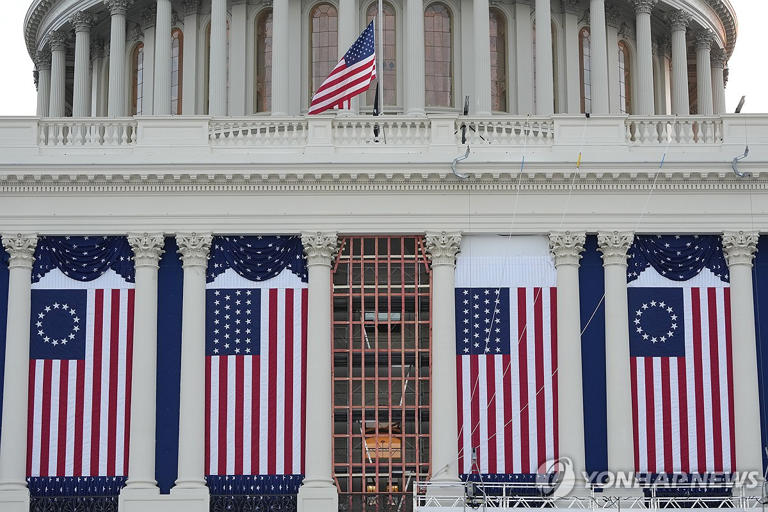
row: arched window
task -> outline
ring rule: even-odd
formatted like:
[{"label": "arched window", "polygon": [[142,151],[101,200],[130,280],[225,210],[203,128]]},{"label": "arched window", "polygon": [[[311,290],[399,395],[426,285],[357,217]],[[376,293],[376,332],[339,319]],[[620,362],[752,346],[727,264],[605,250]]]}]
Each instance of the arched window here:
[{"label": "arched window", "polygon": [[311,11],[309,16],[310,34],[310,83],[309,100],[338,62],[338,23],[337,10],[333,5],[326,3],[317,4]]},{"label": "arched window", "polygon": [[629,49],[625,41],[619,41],[618,46],[618,66],[620,106],[620,110],[622,114],[631,114],[631,87],[630,58]]},{"label": "arched window", "polygon": [[579,33],[580,76],[581,109],[582,113],[591,112],[591,45],[590,32],[589,28],[585,27]]},{"label": "arched window", "polygon": [[177,28],[172,30],[171,36],[172,40],[171,53],[171,103],[170,112],[179,116],[182,112],[182,96],[183,52],[183,34],[181,30]]},{"label": "arched window", "polygon": [[490,37],[490,48],[492,111],[507,111],[507,84],[506,47],[507,43],[506,32],[506,18],[498,9],[492,8],[489,11]]},{"label": "arched window", "polygon": [[[397,72],[396,57],[396,20],[395,11],[390,3],[383,3],[384,18],[383,23],[384,37],[384,48],[383,71],[377,70],[377,74],[383,78],[384,102],[385,105],[396,105],[397,101],[397,83],[396,76]],[[374,2],[368,9],[366,15],[368,24],[378,15],[378,3]],[[373,104],[375,93],[375,87],[371,87],[367,93],[367,101],[369,105]],[[378,37],[378,19],[375,28]],[[377,40],[377,53],[379,50]]]},{"label": "arched window", "polygon": [[131,78],[132,88],[132,107],[131,111],[132,115],[143,115],[143,78],[144,56],[144,43],[137,43],[132,53],[131,66],[132,74]]},{"label": "arched window", "polygon": [[255,108],[256,112],[267,112],[271,110],[272,54],[272,36],[273,18],[272,9],[264,9],[257,18],[255,31],[256,37],[256,73]]},{"label": "arched window", "polygon": [[432,3],[425,9],[425,67],[426,71],[425,82],[426,90],[425,98],[427,106],[453,107],[453,43],[452,16],[450,11],[446,5],[441,3]]}]

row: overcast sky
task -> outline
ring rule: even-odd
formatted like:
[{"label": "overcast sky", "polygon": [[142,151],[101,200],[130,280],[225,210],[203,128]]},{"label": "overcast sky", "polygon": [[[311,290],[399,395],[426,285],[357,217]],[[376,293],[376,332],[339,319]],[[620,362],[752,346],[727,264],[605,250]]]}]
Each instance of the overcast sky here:
[{"label": "overcast sky", "polygon": [[[730,78],[726,92],[728,111],[733,111],[741,95],[747,96],[744,112],[768,113],[768,93],[766,93],[768,73],[765,53],[768,40],[763,32],[768,18],[768,0],[731,0],[737,11],[739,23],[739,33],[735,51],[730,61]],[[36,107],[36,93],[32,77],[33,65],[26,51],[22,30],[24,16],[30,2],[26,0],[5,0],[2,4],[3,14],[0,18],[0,46],[3,50],[0,61],[4,77],[0,81],[0,116],[19,115],[34,115]]]}]

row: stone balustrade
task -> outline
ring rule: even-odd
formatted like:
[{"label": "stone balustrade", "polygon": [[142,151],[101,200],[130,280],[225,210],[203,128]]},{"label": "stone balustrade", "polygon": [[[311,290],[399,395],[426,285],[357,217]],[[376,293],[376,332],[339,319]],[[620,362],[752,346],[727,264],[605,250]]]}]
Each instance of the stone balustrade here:
[{"label": "stone balustrade", "polygon": [[663,145],[680,144],[719,144],[723,139],[723,118],[715,117],[639,116],[629,116],[626,122],[627,134],[627,141],[631,144],[659,144]]}]

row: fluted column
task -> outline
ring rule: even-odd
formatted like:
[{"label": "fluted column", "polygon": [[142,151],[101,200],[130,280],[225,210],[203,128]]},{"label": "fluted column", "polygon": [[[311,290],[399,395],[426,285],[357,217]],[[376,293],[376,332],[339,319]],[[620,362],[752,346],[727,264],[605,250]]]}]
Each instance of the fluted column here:
[{"label": "fluted column", "polygon": [[51,34],[49,41],[51,49],[52,58],[50,92],[49,113],[50,117],[64,117],[65,113],[66,69],[66,54],[68,37],[66,33],[62,31],[58,31]]},{"label": "fluted column", "polygon": [[405,83],[409,84],[405,89],[405,105],[407,115],[425,115],[425,73],[424,4],[424,0],[405,0],[405,36],[407,52],[405,52]]},{"label": "fluted column", "polygon": [[143,493],[160,494],[155,479],[155,446],[157,353],[158,277],[159,260],[163,252],[164,237],[162,233],[136,233],[127,235],[134,254],[135,274],[135,299],[133,360],[129,464],[126,486],[121,494],[131,494],[134,490]]},{"label": "fluted column", "polygon": [[181,370],[179,428],[178,475],[172,494],[199,494],[204,496],[208,494],[205,479],[204,457],[205,431],[205,416],[201,401],[205,394],[205,381],[203,377],[205,370],[205,317],[206,313],[205,298],[206,270],[212,238],[212,234],[188,233],[178,233],[176,237],[183,268],[183,288]]},{"label": "fluted column", "polygon": [[[155,30],[157,11],[156,5],[153,2],[141,11],[141,32],[133,36],[138,40],[143,34],[143,78],[141,111],[136,114],[147,116],[154,114],[155,99],[155,68],[156,64],[155,47],[156,43]],[[133,44],[129,34],[129,45]],[[128,95],[132,97],[132,90]]]},{"label": "fluted column", "polygon": [[658,0],[633,0],[636,18],[637,65],[635,69],[637,74],[637,101],[634,107],[633,115],[654,115],[654,99],[653,66],[651,22],[651,13]]},{"label": "fluted column", "polygon": [[632,232],[607,232],[598,234],[598,246],[603,255],[605,294],[605,328],[606,362],[608,471],[634,471],[633,439],[631,398],[630,361],[628,321],[627,279],[627,252],[632,243],[634,236]]},{"label": "fluted column", "polygon": [[290,39],[289,28],[290,11],[288,0],[273,3],[272,70],[272,116],[285,116],[289,114],[290,94],[290,56],[289,43]]},{"label": "fluted column", "polygon": [[591,85],[592,95],[591,102],[593,114],[609,114],[608,61],[607,54],[607,40],[605,10],[605,0],[590,0],[591,62]]},{"label": "fluted column", "polygon": [[31,234],[3,235],[2,240],[3,246],[10,256],[9,263],[9,283],[7,317],[3,395],[2,428],[0,440],[0,509],[9,511],[29,510],[29,496],[26,481],[27,422],[31,297],[31,274],[37,237]]},{"label": "fluted column", "polygon": [[155,40],[154,79],[154,100],[153,115],[171,115],[171,44],[172,10],[171,0],[156,0]]},{"label": "fluted column", "polygon": [[[491,114],[491,88],[490,53],[489,0],[473,0],[474,66],[474,96],[472,115],[487,116]],[[549,2],[549,0],[536,0],[540,1]]]},{"label": "fluted column", "polygon": [[111,18],[110,23],[110,42],[108,112],[108,117],[121,117],[125,115],[127,102],[126,97],[125,61],[126,43],[126,12],[131,0],[104,0],[109,10]]},{"label": "fluted column", "polygon": [[[182,115],[192,115],[196,114],[197,82],[197,45],[198,37],[197,30],[185,30],[183,44],[183,78]],[[184,8],[184,27],[198,27],[199,0],[185,0],[183,4]]]},{"label": "fluted column", "polygon": [[536,42],[536,115],[550,115],[554,113],[554,82],[552,61],[553,57],[551,22],[551,11],[550,0],[536,0],[535,7],[536,30],[535,34]]},{"label": "fluted column", "polygon": [[38,74],[37,105],[36,115],[42,117],[48,117],[49,113],[50,92],[51,82],[51,52],[47,50],[42,50],[37,52],[35,61]]},{"label": "fluted column", "polygon": [[[227,116],[227,4],[226,0],[211,0],[210,56],[209,73],[209,115],[214,116]],[[287,0],[275,4],[287,3]]]},{"label": "fluted column", "polygon": [[308,309],[307,330],[309,337],[307,344],[307,360],[313,362],[307,366],[306,381],[306,421],[311,427],[306,430],[305,476],[298,495],[298,512],[338,512],[338,493],[334,483],[332,470],[333,458],[332,431],[331,312],[331,263],[337,252],[338,239],[336,232],[303,232],[301,236],[308,267]]},{"label": "fluted column", "polygon": [[73,117],[86,117],[90,115],[90,77],[89,73],[90,57],[90,31],[94,21],[93,16],[86,12],[81,11],[74,14],[70,21],[75,29],[75,49],[74,76],[72,113]]},{"label": "fluted column", "polygon": [[[557,274],[557,305],[558,403],[560,409],[558,413],[559,450],[560,454],[571,459],[576,478],[581,480],[586,467],[585,457],[581,350],[580,298],[579,293],[579,265],[586,238],[585,233],[558,232],[549,234],[550,250],[553,256]],[[583,489],[583,485],[578,485],[574,489]]]},{"label": "fluted column", "polygon": [[686,39],[686,30],[692,18],[690,14],[683,10],[679,10],[670,15],[668,20],[671,26],[672,52],[672,104],[673,114],[682,116],[686,116],[690,114],[688,79],[687,46]]},{"label": "fluted column", "polygon": [[[564,83],[566,88],[566,112],[570,114],[577,114],[581,112],[581,87],[579,57],[579,47],[577,43],[564,45],[565,51],[565,80],[560,83]],[[577,0],[566,0],[563,2],[563,29],[565,40],[570,42],[578,41],[579,33],[579,17],[581,13],[579,11],[580,5]]]},{"label": "fluted column", "polygon": [[458,482],[458,441],[457,396],[455,310],[455,267],[456,255],[460,250],[461,232],[427,232],[425,240],[432,267],[432,285],[433,289],[432,318],[433,355],[432,366],[432,405],[431,414],[432,436],[431,442],[432,482],[445,483]]},{"label": "fluted column", "polygon": [[519,0],[515,5],[515,20],[516,24],[515,31],[516,40],[517,90],[518,95],[517,99],[518,111],[520,115],[534,114],[534,92],[533,78],[534,70],[532,41],[533,37],[533,28],[531,20],[531,7],[525,0]]},{"label": "fluted column", "polygon": [[622,107],[621,98],[619,87],[619,58],[618,53],[619,33],[623,11],[615,4],[609,4],[606,8],[606,32],[607,48],[611,49],[607,55],[608,77],[609,105],[609,113],[613,115],[620,115]]},{"label": "fluted column", "polygon": [[723,233],[723,248],[730,274],[730,290],[733,370],[735,431],[736,447],[736,468],[740,471],[756,471],[763,476],[762,463],[763,449],[761,439],[758,370],[756,354],[756,343],[755,320],[752,274],[753,261],[760,233],[754,232],[735,231]]},{"label": "fluted column", "polygon": [[717,48],[711,53],[712,58],[711,62],[712,70],[712,82],[713,108],[714,114],[718,115],[726,113],[726,103],[725,90],[724,71],[727,55],[723,50]]},{"label": "fluted column", "polygon": [[246,58],[248,17],[247,16],[247,5],[245,0],[232,0],[231,5],[232,13],[230,28],[230,34],[231,42],[229,46],[229,116],[242,116],[246,114],[246,101],[247,65]]},{"label": "fluted column", "polygon": [[713,102],[711,60],[711,48],[714,41],[714,34],[709,30],[704,30],[697,33],[696,42],[697,72],[697,114],[706,116],[713,114]]},{"label": "fluted column", "polygon": [[665,115],[669,113],[667,110],[667,90],[666,86],[668,75],[668,71],[666,61],[669,51],[669,40],[665,39],[658,39],[653,46],[654,68],[654,92],[655,115]]},{"label": "fluted column", "polygon": [[92,117],[97,117],[105,115],[101,107],[102,103],[101,92],[103,83],[103,71],[105,46],[102,40],[96,39],[91,45],[91,57],[92,61],[91,66],[91,103],[90,112]]}]

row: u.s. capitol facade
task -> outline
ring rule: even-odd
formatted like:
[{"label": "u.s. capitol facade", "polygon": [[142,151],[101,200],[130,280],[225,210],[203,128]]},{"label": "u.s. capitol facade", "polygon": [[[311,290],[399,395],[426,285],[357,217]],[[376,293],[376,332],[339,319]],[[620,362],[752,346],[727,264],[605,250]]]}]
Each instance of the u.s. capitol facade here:
[{"label": "u.s. capitol facade", "polygon": [[[768,116],[725,113],[726,65],[736,43],[737,19],[729,0],[385,0],[377,50],[384,114],[374,118],[372,91],[353,99],[350,108],[307,117],[311,95],[378,10],[376,0],[34,0],[23,25],[38,93],[36,117],[0,117],[0,227],[9,265],[0,272],[0,313],[5,353],[0,451],[0,510],[73,506],[128,510],[399,510],[464,507],[467,503],[501,507],[761,507],[762,483],[722,487],[722,477],[737,471],[763,475],[765,388],[760,294],[768,292],[767,222]],[[95,279],[116,279],[131,305],[132,354],[102,383],[124,411],[101,425],[125,444],[106,437],[106,466],[81,467],[79,408],[64,405],[64,373],[34,375],[33,354],[46,333],[34,297],[67,286],[65,258],[32,274],[59,247],[78,262],[76,236],[114,258],[114,268],[134,258],[124,280],[112,269]],[[261,381],[237,365],[213,378],[209,367],[215,356],[211,294],[220,289],[257,289],[279,302],[262,304],[286,323],[262,332],[266,351],[293,335],[303,363]],[[714,493],[686,493],[660,501],[655,487],[619,489],[584,474],[623,472],[719,475]],[[286,264],[271,289],[247,260],[254,245],[267,252],[297,247],[303,271]],[[575,475],[574,490],[566,497],[535,475],[566,467]],[[683,282],[680,303],[636,300],[638,287],[673,288]],[[654,321],[670,325],[644,349],[644,307],[660,309]],[[662,278],[674,258],[675,239],[694,263],[673,263],[692,275]],[[479,323],[496,324],[496,312],[507,317],[495,340]],[[471,342],[473,307],[484,345]],[[481,294],[497,294],[511,292],[489,309]],[[274,362],[275,369],[292,356],[280,347]],[[684,330],[691,344],[670,349]],[[677,308],[687,310],[685,324],[676,324]]]}]

